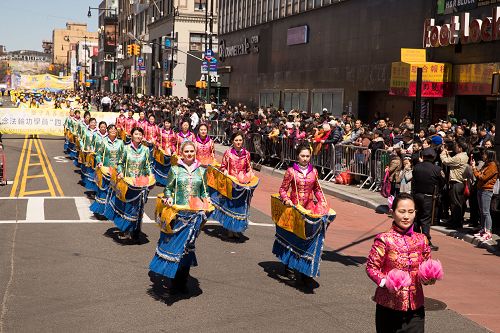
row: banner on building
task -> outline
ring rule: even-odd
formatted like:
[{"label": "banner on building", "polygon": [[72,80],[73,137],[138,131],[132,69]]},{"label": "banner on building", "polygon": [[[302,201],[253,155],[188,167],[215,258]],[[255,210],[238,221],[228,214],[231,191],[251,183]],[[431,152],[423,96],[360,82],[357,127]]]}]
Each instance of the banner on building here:
[{"label": "banner on building", "polygon": [[[0,108],[0,133],[5,134],[22,134],[20,135],[30,134],[64,136],[63,124],[69,113],[69,110],[53,109],[31,109],[9,108]],[[117,116],[117,113],[103,112],[92,112],[91,115],[96,118],[98,122],[104,121],[108,124],[114,124]]]},{"label": "banner on building", "polygon": [[416,91],[417,69],[422,67],[422,97],[443,97],[450,96],[452,92],[452,68],[450,64],[429,62],[417,63],[412,63],[396,62],[392,64],[391,69],[390,94],[393,95],[412,97],[416,96]]},{"label": "banner on building", "polygon": [[[451,14],[473,9],[478,6],[478,0],[437,0],[437,14]],[[479,1],[484,3],[486,1]]]},{"label": "banner on building", "polygon": [[37,90],[41,89],[53,91],[69,90],[73,90],[74,86],[73,80],[72,76],[66,76],[60,77],[49,74],[43,74],[39,75],[21,75],[19,85],[16,89],[33,90]]},{"label": "banner on building", "polygon": [[454,65],[454,72],[455,94],[458,95],[491,95],[491,89],[493,73],[500,70],[500,63],[484,63],[480,64],[472,64]]}]

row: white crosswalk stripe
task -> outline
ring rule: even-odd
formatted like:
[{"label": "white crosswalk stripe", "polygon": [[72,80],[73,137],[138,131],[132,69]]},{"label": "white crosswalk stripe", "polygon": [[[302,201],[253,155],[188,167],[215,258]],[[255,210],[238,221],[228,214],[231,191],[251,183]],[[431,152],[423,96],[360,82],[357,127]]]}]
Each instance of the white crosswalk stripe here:
[{"label": "white crosswalk stripe", "polygon": [[[22,198],[8,197],[0,198],[0,211],[3,211],[2,204],[8,201],[20,200],[27,201],[25,214],[20,214],[24,219],[15,220],[4,214],[0,214],[0,224],[4,223],[6,224],[19,222],[20,223],[111,223],[110,221],[97,219],[89,208],[92,200],[86,197],[26,197]],[[64,204],[64,207],[60,207],[64,218],[64,212],[75,213],[70,211],[75,209],[79,219],[46,219],[45,204],[45,200],[69,200],[75,204]],[[148,202],[146,211],[143,217],[143,223],[155,223],[153,214],[155,197],[148,197]],[[264,223],[257,223],[249,221],[250,226],[274,227],[274,224]],[[207,224],[220,224],[216,221],[208,220]]]}]

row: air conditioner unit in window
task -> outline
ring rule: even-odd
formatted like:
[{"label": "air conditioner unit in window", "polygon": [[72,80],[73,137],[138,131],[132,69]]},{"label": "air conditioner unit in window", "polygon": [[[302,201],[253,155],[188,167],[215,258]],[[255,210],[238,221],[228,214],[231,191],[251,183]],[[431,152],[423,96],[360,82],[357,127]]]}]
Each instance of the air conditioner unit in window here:
[{"label": "air conditioner unit in window", "polygon": [[193,51],[201,51],[202,49],[202,45],[200,44],[191,44],[190,46],[190,50]]}]

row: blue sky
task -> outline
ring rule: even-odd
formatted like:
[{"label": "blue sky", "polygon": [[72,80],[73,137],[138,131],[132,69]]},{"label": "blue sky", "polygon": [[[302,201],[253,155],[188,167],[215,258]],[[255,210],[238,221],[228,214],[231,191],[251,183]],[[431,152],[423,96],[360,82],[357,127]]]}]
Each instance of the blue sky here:
[{"label": "blue sky", "polygon": [[97,7],[101,0],[0,0],[0,45],[5,45],[9,51],[25,49],[42,51],[42,39],[51,40],[52,36],[52,30],[56,28],[64,28],[68,21],[87,23],[89,31],[97,31],[97,11],[92,11],[92,18],[87,18],[88,6]]}]

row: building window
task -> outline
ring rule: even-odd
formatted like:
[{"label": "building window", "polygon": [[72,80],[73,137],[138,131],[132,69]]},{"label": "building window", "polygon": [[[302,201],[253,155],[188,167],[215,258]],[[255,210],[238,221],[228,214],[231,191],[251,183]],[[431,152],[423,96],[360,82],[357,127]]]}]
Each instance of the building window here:
[{"label": "building window", "polygon": [[272,106],[276,108],[280,107],[280,92],[278,91],[263,91],[259,93],[259,106],[264,108]]},{"label": "building window", "polygon": [[288,112],[289,111],[293,109],[296,109],[306,111],[308,110],[308,91],[285,91],[283,95],[284,95],[284,110]]},{"label": "building window", "polygon": [[195,0],[194,3],[194,10],[201,10],[205,11],[207,0]]},{"label": "building window", "polygon": [[204,50],[205,38],[205,34],[201,33],[191,33],[190,36],[189,50],[192,51],[199,51],[203,52]]},{"label": "building window", "polygon": [[343,89],[332,89],[330,90],[313,90],[312,95],[312,107],[311,112],[316,113],[321,113],[324,108],[326,108],[330,114],[340,116],[343,111]]}]

